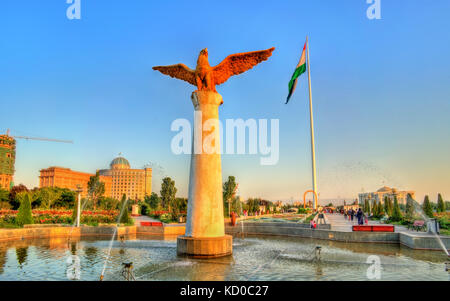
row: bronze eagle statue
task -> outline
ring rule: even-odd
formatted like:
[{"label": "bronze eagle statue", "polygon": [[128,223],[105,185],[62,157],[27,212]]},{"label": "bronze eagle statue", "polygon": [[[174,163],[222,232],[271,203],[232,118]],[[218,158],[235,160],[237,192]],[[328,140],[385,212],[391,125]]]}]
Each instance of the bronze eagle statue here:
[{"label": "bronze eagle statue", "polygon": [[157,66],[153,67],[153,70],[157,70],[166,75],[186,81],[191,84],[197,86],[198,90],[208,91],[212,91],[216,92],[215,86],[225,83],[231,76],[240,74],[252,68],[259,63],[268,59],[272,54],[275,48],[273,46],[272,48],[265,50],[233,54],[228,56],[219,64],[217,66],[211,67],[208,60],[208,52],[207,48],[201,50],[197,61],[197,65],[195,71],[183,64],[179,64],[166,66]]}]

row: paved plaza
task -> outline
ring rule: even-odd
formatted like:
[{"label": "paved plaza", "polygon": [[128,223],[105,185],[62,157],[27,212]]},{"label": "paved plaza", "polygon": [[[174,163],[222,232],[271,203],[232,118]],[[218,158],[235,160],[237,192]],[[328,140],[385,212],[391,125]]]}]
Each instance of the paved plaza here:
[{"label": "paved plaza", "polygon": [[[331,224],[331,229],[333,230],[347,232],[352,232],[352,226],[354,225],[358,225],[357,219],[355,215],[353,222],[347,218],[344,218],[344,215],[337,213],[329,214],[331,213],[326,213],[325,215],[327,222]],[[395,232],[402,232],[415,233],[415,231],[411,231],[407,229],[407,228],[403,226],[395,225]],[[370,220],[369,221],[368,225],[378,225],[382,224],[378,221]],[[421,232],[422,236],[425,233]]]}]

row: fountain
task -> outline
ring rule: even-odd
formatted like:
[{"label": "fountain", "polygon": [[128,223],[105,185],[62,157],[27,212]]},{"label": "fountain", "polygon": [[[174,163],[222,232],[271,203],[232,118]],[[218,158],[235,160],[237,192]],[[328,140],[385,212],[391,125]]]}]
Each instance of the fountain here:
[{"label": "fountain", "polygon": [[[117,225],[114,229],[111,239],[109,243],[109,247],[107,252],[107,256],[104,262],[103,268],[99,279],[101,281],[103,281],[105,272],[106,270],[107,264],[110,258],[114,240],[117,232],[117,229],[120,225],[120,221],[124,210],[128,204],[128,199],[126,199],[123,203],[117,219]],[[122,242],[122,237],[121,240]]]},{"label": "fountain", "polygon": [[433,224],[435,224],[435,219],[431,220],[424,212],[421,207],[419,203],[416,201],[409,195],[406,197],[411,200],[414,207],[414,209],[427,223],[428,233],[434,235],[440,246],[446,255],[449,256],[448,250],[445,246],[436,230],[438,226],[430,227]]},{"label": "fountain", "polygon": [[[185,235],[177,237],[177,254],[186,255],[202,258],[220,257],[232,254],[232,236],[225,234],[223,207],[221,158],[220,149],[220,137],[218,109],[223,102],[222,97],[216,91],[215,86],[224,83],[230,77],[244,72],[270,57],[274,48],[265,50],[234,54],[229,56],[218,65],[214,67],[209,66],[207,49],[203,49],[199,55],[196,69],[192,70],[183,64],[167,66],[157,66],[152,68],[165,74],[188,82],[199,89],[192,93],[191,99],[194,106],[195,114],[189,183],[188,206]],[[203,132],[209,132],[208,135],[203,136]]]}]

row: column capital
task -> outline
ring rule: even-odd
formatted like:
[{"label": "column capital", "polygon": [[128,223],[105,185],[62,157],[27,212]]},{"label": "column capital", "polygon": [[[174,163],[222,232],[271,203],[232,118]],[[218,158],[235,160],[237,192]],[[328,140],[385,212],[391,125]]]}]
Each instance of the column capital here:
[{"label": "column capital", "polygon": [[222,103],[223,105],[223,99],[221,95],[216,92],[212,91],[205,91],[197,90],[192,93],[191,98],[193,104],[195,109],[198,109],[200,105],[204,105],[208,104],[220,106]]}]

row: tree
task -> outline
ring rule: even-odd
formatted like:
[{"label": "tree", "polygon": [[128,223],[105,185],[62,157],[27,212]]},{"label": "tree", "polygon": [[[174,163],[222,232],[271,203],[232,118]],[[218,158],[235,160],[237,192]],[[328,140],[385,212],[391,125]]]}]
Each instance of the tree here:
[{"label": "tree", "polygon": [[438,195],[437,208],[437,212],[446,212],[446,205],[440,193]]},{"label": "tree", "polygon": [[170,178],[171,177],[167,177],[163,179],[161,186],[160,194],[161,196],[161,202],[162,206],[166,209],[167,208],[170,212],[171,210],[171,206],[175,200],[177,189],[175,186],[175,181]]},{"label": "tree", "polygon": [[158,195],[154,192],[152,192],[150,196],[145,196],[145,198],[144,200],[149,206],[152,210],[157,210],[161,203],[161,201]]},{"label": "tree", "polygon": [[109,197],[100,197],[98,202],[99,208],[106,210],[110,210],[115,209],[119,206],[119,201],[116,199]]},{"label": "tree", "polygon": [[385,196],[384,199],[384,208],[385,212],[389,214],[389,200],[387,196]]},{"label": "tree", "polygon": [[119,215],[120,213],[120,218],[119,222],[123,224],[127,224],[130,223],[130,219],[131,220],[128,208],[129,205],[127,199],[126,194],[123,194],[122,198],[120,202],[120,209]]},{"label": "tree", "polygon": [[[240,199],[240,197],[233,197],[231,203],[231,210],[238,213],[242,213],[244,209],[243,210],[243,205]],[[274,209],[275,211],[275,206],[272,204],[270,205],[274,207],[273,211]]]},{"label": "tree", "polygon": [[68,189],[64,188],[65,189],[59,189],[61,190],[60,197],[55,201],[53,205],[54,207],[63,208],[72,208],[77,205],[76,204],[77,197],[77,193]]},{"label": "tree", "polygon": [[224,208],[226,216],[229,216],[231,212],[231,202],[233,198],[236,191],[237,185],[235,181],[235,177],[233,176],[229,176],[227,181],[223,184],[223,196]]},{"label": "tree", "polygon": [[9,193],[9,202],[12,207],[13,210],[17,210],[19,208],[20,204],[20,199],[19,201],[16,197],[16,195],[22,192],[27,192],[29,191],[27,187],[25,185],[21,184],[20,185],[14,186],[11,189]]},{"label": "tree", "polygon": [[378,203],[377,200],[374,200],[372,206],[372,215],[375,217],[379,217]]},{"label": "tree", "polygon": [[398,196],[394,195],[394,201],[392,215],[390,219],[397,222],[402,220],[402,215],[398,202],[397,197]]},{"label": "tree", "polygon": [[99,172],[96,172],[96,175],[90,177],[88,184],[88,194],[90,197],[93,203],[93,209],[96,210],[98,200],[105,192],[105,185],[104,183],[100,181],[100,177]]},{"label": "tree", "polygon": [[406,216],[408,219],[412,219],[414,216],[415,209],[414,208],[414,200],[412,198],[411,194],[408,193],[407,195],[406,212]]},{"label": "tree", "polygon": [[372,211],[372,215],[375,217],[380,218],[384,216],[384,208],[381,202],[381,201],[374,200]]},{"label": "tree", "polygon": [[37,201],[40,205],[42,207],[46,209],[50,209],[57,200],[61,197],[62,193],[61,189],[57,188],[49,187],[44,187],[37,190],[34,192],[34,196]]},{"label": "tree", "polygon": [[17,225],[22,226],[26,224],[33,224],[33,219],[32,215],[31,202],[32,198],[29,192],[22,192],[18,194],[17,193],[16,197],[20,202],[20,206],[16,217],[16,221]]},{"label": "tree", "polygon": [[[247,204],[248,210],[249,212],[253,213],[259,210],[260,203],[261,199],[254,198],[250,198],[247,200]],[[288,210],[291,206],[285,205],[283,206],[284,210]]]},{"label": "tree", "polygon": [[384,216],[385,214],[385,210],[383,205],[382,204],[381,199],[378,203],[378,215],[380,218]]},{"label": "tree", "polygon": [[182,211],[186,212],[187,211],[187,207],[188,199],[184,198],[176,198],[173,203],[171,207],[171,212],[173,221],[174,220],[178,220]]},{"label": "tree", "polygon": [[433,211],[432,206],[429,199],[428,195],[426,195],[424,199],[424,201],[422,207],[423,210],[426,215],[431,218],[433,217]]},{"label": "tree", "polygon": [[[392,199],[390,198],[388,198],[389,209],[390,211],[389,210],[389,215],[392,215],[394,208],[394,203]],[[400,209],[402,209],[401,203],[400,205],[399,203]],[[396,197],[397,196],[394,196],[394,200]]]},{"label": "tree", "polygon": [[370,202],[367,198],[364,203],[364,210],[369,216],[371,212],[371,210]]},{"label": "tree", "polygon": [[391,216],[392,214],[393,209],[392,205],[392,201],[386,196],[385,195],[384,202],[384,210],[387,215]]}]

